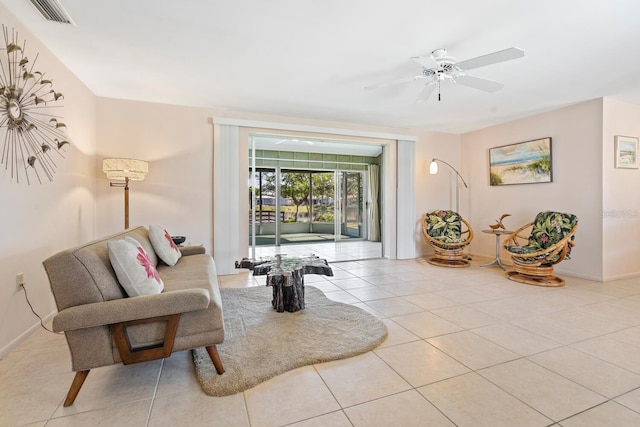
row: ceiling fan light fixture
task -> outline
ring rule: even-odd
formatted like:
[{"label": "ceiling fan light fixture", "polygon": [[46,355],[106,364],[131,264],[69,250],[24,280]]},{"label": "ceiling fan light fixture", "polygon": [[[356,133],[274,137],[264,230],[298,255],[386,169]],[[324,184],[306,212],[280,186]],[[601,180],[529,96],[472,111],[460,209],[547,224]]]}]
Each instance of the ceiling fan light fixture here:
[{"label": "ceiling fan light fixture", "polygon": [[442,62],[443,63],[454,63],[456,62],[455,58],[448,56],[448,53],[446,49],[441,48],[435,50],[431,52],[431,56],[434,61],[438,63]]}]

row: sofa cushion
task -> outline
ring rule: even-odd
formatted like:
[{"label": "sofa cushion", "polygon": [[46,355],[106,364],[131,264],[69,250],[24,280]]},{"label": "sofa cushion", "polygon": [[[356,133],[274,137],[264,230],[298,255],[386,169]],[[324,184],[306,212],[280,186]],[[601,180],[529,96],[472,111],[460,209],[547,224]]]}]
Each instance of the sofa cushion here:
[{"label": "sofa cushion", "polygon": [[127,236],[133,237],[140,242],[154,264],[157,264],[157,258],[148,237],[148,229],[141,226],[113,234],[87,243],[77,247],[64,250],[53,255],[43,262],[55,299],[58,311],[77,305],[114,300],[126,297],[126,292],[119,283],[109,258],[107,242],[113,240],[119,240]]},{"label": "sofa cushion", "polygon": [[158,265],[158,260],[155,252],[149,238],[149,233],[147,227],[142,226],[132,229],[126,230],[123,235],[133,238],[140,243],[140,244],[146,252],[153,265],[156,266]]},{"label": "sofa cushion", "polygon": [[182,254],[173,241],[167,230],[155,225],[149,225],[149,238],[152,244],[154,250],[160,259],[170,266],[174,266],[180,258]]},{"label": "sofa cushion", "polygon": [[142,246],[137,240],[128,236],[123,239],[108,242],[109,258],[118,279],[120,283],[130,297],[152,294],[156,294],[162,292],[164,284],[158,273],[156,268],[149,256]]}]

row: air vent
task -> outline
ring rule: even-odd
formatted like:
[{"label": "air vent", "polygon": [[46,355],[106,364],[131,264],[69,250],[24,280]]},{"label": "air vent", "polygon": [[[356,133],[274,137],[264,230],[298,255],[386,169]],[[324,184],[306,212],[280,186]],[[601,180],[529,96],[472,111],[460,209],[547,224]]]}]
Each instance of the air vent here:
[{"label": "air vent", "polygon": [[75,26],[75,24],[69,15],[61,4],[58,0],[29,0],[34,7],[42,14],[45,19],[51,21],[66,24],[70,24]]}]

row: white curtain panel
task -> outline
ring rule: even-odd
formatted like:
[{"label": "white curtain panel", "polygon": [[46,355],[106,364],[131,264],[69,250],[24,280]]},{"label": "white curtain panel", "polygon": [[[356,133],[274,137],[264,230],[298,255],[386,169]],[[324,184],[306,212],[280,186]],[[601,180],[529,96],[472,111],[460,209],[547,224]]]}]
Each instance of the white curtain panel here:
[{"label": "white curtain panel", "polygon": [[373,164],[369,164],[369,198],[370,202],[369,215],[369,239],[372,241],[380,241],[380,231],[379,198],[379,165]]}]

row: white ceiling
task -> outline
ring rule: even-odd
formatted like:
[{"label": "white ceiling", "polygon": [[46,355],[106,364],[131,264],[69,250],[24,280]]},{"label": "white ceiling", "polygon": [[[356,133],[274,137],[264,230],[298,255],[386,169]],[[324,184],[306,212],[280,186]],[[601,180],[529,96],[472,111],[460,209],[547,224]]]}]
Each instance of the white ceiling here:
[{"label": "white ceiling", "polygon": [[[640,0],[585,1],[581,0],[460,0],[447,2],[430,0],[232,0],[112,0],[108,1],[60,0],[78,26],[62,25],[45,21],[27,0],[0,0],[98,96],[195,106],[224,108],[229,110],[448,132],[461,133],[590,99],[606,96],[640,105]],[[425,103],[413,102],[422,87],[419,81],[396,87],[367,91],[364,86],[419,74],[421,68],[409,57],[428,54],[436,48],[446,48],[450,55],[462,60],[514,46],[524,49],[526,57],[474,70],[471,74],[505,83],[504,89],[492,94],[453,84],[442,85],[442,102],[433,96]]]}]

